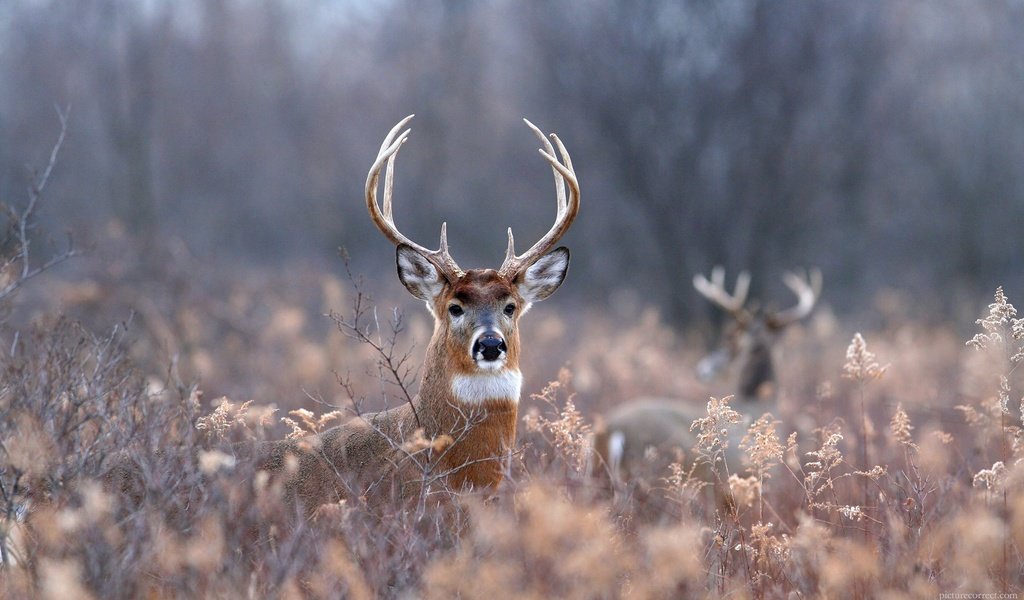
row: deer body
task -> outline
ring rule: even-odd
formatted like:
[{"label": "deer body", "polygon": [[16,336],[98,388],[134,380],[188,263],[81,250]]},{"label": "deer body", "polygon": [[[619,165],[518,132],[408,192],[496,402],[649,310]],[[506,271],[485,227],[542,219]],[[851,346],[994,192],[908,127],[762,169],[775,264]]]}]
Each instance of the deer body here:
[{"label": "deer body", "polygon": [[[638,467],[664,458],[674,458],[675,448],[688,455],[696,441],[696,436],[690,430],[690,425],[703,414],[702,406],[668,398],[643,398],[618,406],[605,417],[605,426],[594,434],[594,449],[603,460],[612,477],[619,480],[630,480],[645,473],[637,472]],[[651,456],[650,448],[657,450],[661,456]]]},{"label": "deer body", "polygon": [[428,388],[414,400],[414,405],[401,405],[385,411],[360,415],[346,423],[302,440],[277,443],[262,468],[274,471],[285,470],[289,453],[297,457],[296,474],[287,484],[287,493],[309,508],[348,497],[363,496],[372,501],[379,501],[390,496],[411,497],[419,493],[424,482],[423,462],[414,459],[415,454],[403,446],[403,442],[420,429],[425,440],[434,440],[446,435],[455,440],[439,452],[430,467],[438,482],[453,489],[476,488],[492,488],[501,482],[505,468],[505,460],[514,446],[518,395],[489,399],[471,404],[461,403],[450,393],[427,400]]},{"label": "deer body", "polygon": [[[441,247],[433,252],[411,241],[395,227],[391,202],[393,165],[398,150],[410,134],[408,130],[398,135],[411,116],[394,127],[384,141],[367,178],[366,197],[370,217],[385,236],[397,246],[397,274],[408,291],[425,302],[436,323],[423,363],[419,395],[409,403],[376,413],[360,415],[346,423],[304,440],[275,442],[261,467],[271,472],[292,471],[286,483],[287,493],[309,510],[339,498],[366,497],[372,504],[390,496],[409,498],[436,484],[453,490],[491,488],[501,483],[515,439],[517,412],[521,386],[519,320],[533,303],[547,298],[559,287],[567,271],[570,253],[564,248],[551,249],[569,228],[579,209],[579,190],[569,155],[557,137],[551,134],[563,162],[558,161],[554,148],[537,128],[525,121],[544,145],[540,151],[555,172],[557,215],[551,230],[522,255],[516,255],[511,229],[504,264],[498,269],[461,270],[449,253],[444,224],[441,229]],[[376,192],[381,171],[386,164],[383,207],[377,204]]]}]

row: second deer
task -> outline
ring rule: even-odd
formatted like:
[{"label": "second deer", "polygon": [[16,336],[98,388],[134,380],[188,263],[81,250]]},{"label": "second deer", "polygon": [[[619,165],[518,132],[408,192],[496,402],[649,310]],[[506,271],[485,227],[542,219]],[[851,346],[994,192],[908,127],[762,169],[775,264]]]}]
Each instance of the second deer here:
[{"label": "second deer", "polygon": [[[797,297],[797,304],[783,311],[766,311],[747,304],[750,279],[748,272],[740,272],[733,293],[726,291],[724,268],[714,267],[710,280],[703,275],[694,276],[693,285],[700,294],[725,312],[730,318],[724,329],[722,346],[699,362],[697,368],[700,378],[709,379],[723,371],[733,371],[736,376],[735,388],[738,399],[733,408],[752,419],[773,409],[771,387],[776,383],[772,352],[786,327],[809,316],[820,294],[822,279],[819,271],[813,269],[806,278],[793,273],[785,273],[784,283]],[[609,412],[594,439],[594,447],[597,457],[595,467],[607,470],[614,479],[627,480],[641,473],[650,474],[653,454],[671,458],[677,450],[689,456],[697,435],[690,430],[694,419],[706,416],[704,404],[680,399],[644,398],[623,404]],[[731,468],[738,467],[735,442],[729,449]]]}]

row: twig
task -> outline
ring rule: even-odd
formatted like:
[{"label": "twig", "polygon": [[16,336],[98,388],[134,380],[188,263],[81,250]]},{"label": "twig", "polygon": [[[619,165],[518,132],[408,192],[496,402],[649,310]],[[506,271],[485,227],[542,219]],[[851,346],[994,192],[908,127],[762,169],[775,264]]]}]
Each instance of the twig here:
[{"label": "twig", "polygon": [[0,302],[12,295],[29,280],[67,260],[80,254],[74,247],[73,239],[69,233],[66,249],[33,268],[30,253],[31,246],[30,231],[35,211],[49,180],[66,136],[70,107],[62,110],[58,107],[56,111],[61,124],[61,128],[57,139],[51,150],[47,164],[42,173],[34,176],[28,191],[29,200],[23,211],[19,212],[7,207],[8,215],[13,222],[17,247],[17,251],[0,269],[5,270],[16,263],[21,263],[18,275],[0,289]]},{"label": "twig", "polygon": [[351,320],[332,312],[328,314],[343,334],[371,347],[378,356],[377,363],[381,381],[389,381],[398,387],[404,400],[411,408],[417,427],[422,427],[409,382],[415,375],[415,369],[409,365],[412,349],[399,356],[397,352],[398,337],[404,329],[400,312],[396,308],[388,323],[390,332],[384,338],[375,307],[371,309],[372,313],[372,324],[368,323],[364,326],[362,322],[368,311],[364,304],[365,297],[361,288],[360,281],[352,274],[346,253],[342,253],[346,275],[356,291],[356,296],[353,303]]}]

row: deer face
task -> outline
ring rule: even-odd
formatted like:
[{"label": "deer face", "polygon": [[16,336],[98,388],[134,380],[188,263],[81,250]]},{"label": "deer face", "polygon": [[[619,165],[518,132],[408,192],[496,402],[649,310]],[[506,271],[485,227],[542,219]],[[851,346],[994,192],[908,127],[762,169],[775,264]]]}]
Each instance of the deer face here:
[{"label": "deer face", "polygon": [[698,376],[705,381],[709,381],[726,371],[735,369],[737,377],[737,390],[739,395],[745,399],[754,399],[767,394],[775,378],[773,362],[773,349],[780,336],[781,328],[774,327],[769,319],[762,314],[751,314],[743,319],[734,319],[724,327],[720,346],[699,361],[697,368]]},{"label": "deer face", "polygon": [[[402,131],[411,115],[398,123],[388,134],[368,175],[365,189],[367,205],[371,218],[383,234],[397,246],[398,275],[405,286],[414,296],[424,300],[435,319],[435,331],[428,349],[446,371],[461,374],[518,369],[518,319],[533,303],[549,296],[562,283],[568,267],[569,251],[563,247],[551,250],[569,228],[578,213],[580,196],[578,183],[567,151],[556,135],[550,135],[554,145],[529,121],[524,120],[542,144],[540,153],[552,168],[556,186],[556,216],[554,224],[542,238],[520,256],[515,253],[513,234],[509,228],[506,256],[500,269],[462,270],[449,253],[445,224],[441,228],[439,250],[430,250],[413,242],[396,228],[392,212],[393,169],[396,154],[408,138],[410,130]],[[383,206],[378,205],[376,193],[382,169],[385,175]]]},{"label": "deer face", "polygon": [[783,282],[799,297],[796,305],[784,311],[765,311],[756,306],[745,306],[750,278],[746,272],[740,273],[734,292],[730,294],[725,288],[723,268],[715,267],[710,281],[701,275],[694,277],[694,286],[700,293],[729,314],[730,319],[723,332],[720,347],[702,359],[697,366],[698,376],[706,382],[727,369],[736,371],[737,379],[737,392],[742,398],[750,400],[770,394],[775,378],[772,356],[774,347],[786,326],[809,316],[820,293],[821,273],[812,269],[807,279],[787,272]]},{"label": "deer face", "polygon": [[435,338],[443,343],[458,372],[469,373],[519,367],[519,346],[518,321],[533,303],[547,298],[559,287],[568,270],[569,254],[567,248],[559,248],[542,257],[513,280],[494,269],[469,270],[450,281],[418,252],[407,246],[399,246],[397,260],[399,277],[410,293],[424,301],[435,319]]},{"label": "deer face", "polygon": [[[397,246],[398,275],[409,292],[424,301],[435,319],[435,329],[430,343],[424,378],[452,376],[452,388],[459,399],[518,398],[520,377],[518,369],[519,359],[518,319],[533,303],[549,296],[562,283],[568,267],[569,251],[563,247],[552,249],[568,230],[579,211],[580,190],[569,154],[557,136],[551,135],[551,141],[529,121],[523,120],[541,142],[540,153],[552,169],[556,186],[556,215],[554,223],[546,234],[523,254],[515,254],[513,234],[509,228],[506,255],[501,268],[463,271],[449,253],[445,224],[441,226],[440,247],[436,250],[430,250],[410,240],[395,227],[392,209],[393,171],[396,154],[408,138],[409,130],[401,131],[413,116],[398,122],[385,138],[368,176],[365,189],[367,206],[372,220],[381,232]],[[377,203],[377,189],[382,169],[384,173],[383,205]]]}]

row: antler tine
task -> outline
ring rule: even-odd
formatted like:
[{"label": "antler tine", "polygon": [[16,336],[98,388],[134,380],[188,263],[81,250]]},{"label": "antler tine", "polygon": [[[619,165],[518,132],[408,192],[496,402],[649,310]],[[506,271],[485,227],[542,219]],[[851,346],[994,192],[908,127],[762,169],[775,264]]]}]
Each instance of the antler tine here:
[{"label": "antler tine", "polygon": [[[557,209],[557,214],[561,214],[564,210],[566,206],[566,200],[563,176],[554,167],[553,170],[556,191]],[[526,118],[522,120],[534,133],[538,139],[543,145],[547,155],[553,156],[555,151],[552,145],[542,131]],[[563,147],[563,156],[565,156]]]},{"label": "antler tine", "polygon": [[382,155],[387,147],[391,144],[400,130],[416,115],[410,114],[397,123],[389,132],[384,139],[379,150],[378,157]]},{"label": "antler tine", "polygon": [[[397,153],[401,146],[407,139],[409,132],[406,132],[399,145],[392,154],[388,157],[385,169],[385,176],[383,200],[383,215],[386,220],[393,224],[393,208],[392,199],[393,185],[394,165]],[[373,189],[376,190],[376,184]]]},{"label": "antler tine", "polygon": [[[544,134],[528,120],[524,119],[525,123],[536,135],[544,147],[537,150],[550,163],[554,174],[556,190],[556,215],[555,222],[546,234],[526,252],[517,256],[514,249],[514,238],[510,227],[508,231],[508,242],[505,259],[498,272],[504,276],[513,279],[520,273],[549,251],[567,232],[578,213],[580,202],[580,189],[568,152],[556,134],[550,134],[558,149],[558,156],[555,149]],[[566,196],[565,185],[568,185],[568,200]],[[560,154],[562,161],[557,158]]]},{"label": "antler tine", "polygon": [[725,288],[725,272],[723,266],[715,266],[712,270],[710,282],[703,274],[696,274],[693,279],[693,285],[700,294],[729,313],[738,316],[742,311],[749,291],[750,277],[748,271],[743,271],[738,275],[735,289],[733,294],[729,294]]},{"label": "antler tine", "polygon": [[739,273],[735,289],[733,296],[741,308],[746,302],[748,294],[751,277],[748,271],[744,270]]},{"label": "antler tine", "polygon": [[820,294],[822,283],[822,276],[820,270],[811,268],[806,279],[793,272],[786,272],[783,278],[786,285],[797,295],[798,301],[796,305],[786,310],[775,313],[772,317],[773,323],[780,328],[807,317],[813,309]]},{"label": "antler tine", "polygon": [[[377,157],[369,171],[365,187],[367,207],[372,220],[377,227],[392,243],[408,245],[433,263],[448,280],[460,277],[463,273],[449,253],[446,235],[446,224],[441,225],[440,248],[434,252],[414,242],[399,231],[394,222],[392,200],[394,164],[398,152],[407,139],[412,129],[407,129],[398,134],[414,115],[409,115],[393,127],[384,139]],[[383,208],[379,206],[377,200],[377,191],[381,169],[386,161],[384,188]]]}]

